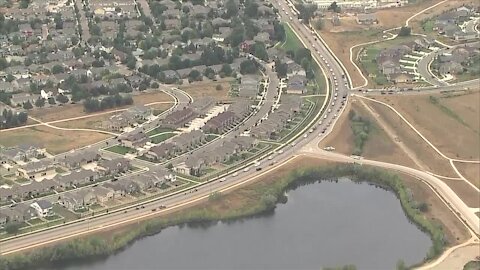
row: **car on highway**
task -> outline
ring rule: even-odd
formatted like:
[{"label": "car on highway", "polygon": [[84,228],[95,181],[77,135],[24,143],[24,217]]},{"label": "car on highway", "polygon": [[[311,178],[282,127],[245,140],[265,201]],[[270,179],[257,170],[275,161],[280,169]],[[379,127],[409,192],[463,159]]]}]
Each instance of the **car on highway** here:
[{"label": "car on highway", "polygon": [[247,167],[243,169],[244,172],[248,172],[250,168],[248,167]]},{"label": "car on highway", "polygon": [[307,138],[308,136],[308,134],[304,134],[304,136],[302,137]]},{"label": "car on highway", "polygon": [[279,150],[278,153],[281,154],[283,153],[283,150]]},{"label": "car on highway", "polygon": [[226,181],[226,177],[224,177],[220,179],[219,182],[222,182]]},{"label": "car on highway", "polygon": [[238,176],[238,172],[236,172],[231,175],[234,177]]}]

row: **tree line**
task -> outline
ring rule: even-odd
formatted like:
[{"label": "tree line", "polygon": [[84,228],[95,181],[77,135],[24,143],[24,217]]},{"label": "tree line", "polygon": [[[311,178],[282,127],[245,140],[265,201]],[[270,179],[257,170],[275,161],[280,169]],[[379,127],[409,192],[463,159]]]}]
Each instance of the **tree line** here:
[{"label": "tree line", "polygon": [[16,112],[12,110],[8,109],[4,109],[0,118],[0,129],[5,129],[19,126],[23,125],[27,122],[28,118],[28,114],[25,112]]},{"label": "tree line", "polygon": [[104,110],[112,108],[119,107],[127,105],[132,105],[133,103],[133,98],[130,96],[124,96],[124,97],[119,94],[118,94],[111,96],[107,96],[101,99],[101,100],[94,98],[88,98],[84,101],[83,106],[84,104],[84,110],[87,112],[95,112]]}]

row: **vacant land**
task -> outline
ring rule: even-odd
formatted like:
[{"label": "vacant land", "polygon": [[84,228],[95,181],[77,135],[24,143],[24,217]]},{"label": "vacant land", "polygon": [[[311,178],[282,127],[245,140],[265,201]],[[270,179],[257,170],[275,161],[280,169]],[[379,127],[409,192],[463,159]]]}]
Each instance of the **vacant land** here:
[{"label": "vacant land", "polygon": [[[369,101],[364,101],[375,114],[375,117],[382,121],[386,127],[394,132],[396,136],[395,137],[397,142],[402,144],[409,151],[409,155],[411,155],[413,160],[420,164],[422,169],[444,176],[451,177],[458,177],[451,167],[448,161],[439,155],[419,136],[398,116],[391,110],[384,105]],[[418,122],[417,125],[413,125],[418,128]],[[431,137],[427,136],[425,137],[429,138]]]},{"label": "vacant land", "polygon": [[132,97],[134,101],[134,105],[142,105],[158,102],[170,102],[173,104],[174,101],[172,97],[160,91],[154,91],[156,92],[144,93],[137,95],[133,95]]},{"label": "vacant land", "polygon": [[480,166],[479,164],[475,164],[465,163],[455,162],[456,167],[459,171],[466,179],[477,187],[480,188]]},{"label": "vacant land", "polygon": [[478,106],[480,99],[480,92],[477,92],[463,96],[454,97],[450,97],[442,95],[421,96],[417,95],[403,96],[395,96],[381,97],[377,99],[391,105],[398,111],[429,140],[441,151],[450,158],[469,159],[479,160],[480,156],[480,139],[479,135],[480,109]]},{"label": "vacant land", "polygon": [[470,186],[469,184],[462,180],[456,180],[442,179],[455,193],[459,195],[460,198],[464,201],[467,206],[474,208],[479,208],[480,206],[479,193]]},{"label": "vacant land", "polygon": [[0,133],[0,141],[3,146],[15,146],[24,143],[35,143],[40,144],[46,147],[47,151],[53,154],[57,154],[98,142],[109,137],[110,136],[96,132],[68,131],[58,130],[43,126],[36,127],[33,127]]},{"label": "vacant land", "polygon": [[[52,121],[71,118],[85,116],[89,114],[84,111],[83,103],[82,105],[81,102],[77,104],[67,104],[62,106],[58,106],[46,108],[36,109],[29,112],[29,115],[44,122]],[[152,93],[144,93],[137,95],[133,95],[134,105],[142,105],[157,102],[174,102],[172,98],[168,95],[162,92],[154,92]],[[153,108],[167,108],[171,106],[171,104],[158,104]],[[113,114],[115,111],[128,108],[130,106],[123,106],[125,107],[119,107],[111,110]],[[101,113],[107,113],[110,111],[102,111]]]},{"label": "vacant land", "polygon": [[[218,81],[214,81],[196,82],[190,85],[182,85],[177,87],[191,95],[195,100],[199,98],[206,97],[212,97],[218,100],[225,101],[231,99],[228,95],[231,86],[230,84],[232,80],[231,78],[229,79],[222,79]],[[221,87],[217,88],[218,84]]]},{"label": "vacant land", "polygon": [[325,140],[320,143],[320,147],[332,146],[336,148],[334,152],[339,152],[348,155],[352,154],[354,149],[354,137],[351,126],[351,122],[348,116],[350,110],[354,110],[357,115],[371,122],[372,124],[372,129],[364,146],[362,156],[363,156],[369,159],[383,161],[418,168],[412,160],[399,146],[397,142],[388,136],[387,132],[385,130],[371,114],[357,101],[350,102],[344,113],[340,117],[336,125],[336,127]]},{"label": "vacant land", "polygon": [[51,124],[58,127],[67,128],[94,129],[98,129],[102,130],[102,122],[107,120],[113,115],[111,114],[103,114],[105,115],[91,116],[93,117],[84,118],[76,120],[71,120],[69,121]]}]

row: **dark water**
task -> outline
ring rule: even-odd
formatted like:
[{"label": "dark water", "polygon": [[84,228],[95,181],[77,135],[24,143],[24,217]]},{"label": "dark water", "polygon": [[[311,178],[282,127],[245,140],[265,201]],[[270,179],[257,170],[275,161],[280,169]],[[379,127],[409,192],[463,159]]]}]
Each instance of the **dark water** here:
[{"label": "dark water", "polygon": [[173,227],[163,230],[160,234],[140,240],[125,250],[104,260],[78,265],[65,265],[56,269],[81,270],[160,269],[319,269],[323,267],[353,264],[359,269],[394,269],[397,261],[402,258],[408,265],[421,262],[431,244],[430,238],[408,221],[402,210],[399,202],[393,193],[365,184],[356,184],[347,180],[343,180],[338,183],[324,182],[303,186],[289,192],[287,204],[279,204],[274,214],[230,223],[219,223],[205,228]]}]

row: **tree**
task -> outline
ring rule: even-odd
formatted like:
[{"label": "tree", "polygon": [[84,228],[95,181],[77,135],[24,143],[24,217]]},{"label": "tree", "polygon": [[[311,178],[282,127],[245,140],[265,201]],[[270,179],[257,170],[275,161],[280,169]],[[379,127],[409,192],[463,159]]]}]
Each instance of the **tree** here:
[{"label": "tree", "polygon": [[240,65],[240,73],[243,74],[253,74],[257,72],[258,68],[253,60],[244,60]]},{"label": "tree", "polygon": [[196,81],[201,80],[202,75],[201,74],[198,70],[193,70],[189,73],[188,77],[190,82],[191,81]]},{"label": "tree", "polygon": [[48,99],[48,103],[51,105],[55,105],[56,103],[55,98],[53,97],[49,97]]},{"label": "tree", "polygon": [[216,86],[216,90],[219,91],[223,90],[223,88],[221,84],[217,84]]},{"label": "tree", "polygon": [[397,261],[396,266],[396,270],[404,270],[408,269],[407,266],[406,266],[404,261],[400,259],[400,260]]},{"label": "tree", "polygon": [[66,96],[62,94],[58,94],[60,95],[57,95],[56,100],[61,103],[64,104],[69,102],[69,98]]},{"label": "tree", "polygon": [[318,19],[314,22],[314,25],[315,29],[320,30],[322,30],[324,27],[324,23],[323,19],[320,18]]},{"label": "tree", "polygon": [[204,72],[204,76],[205,76],[210,79],[212,80],[214,79],[216,74],[215,75],[215,71],[212,68],[208,67]]},{"label": "tree", "polygon": [[166,167],[168,170],[173,170],[174,167],[172,163],[168,163]]},{"label": "tree", "polygon": [[264,43],[262,42],[256,42],[250,49],[250,53],[258,58],[263,60],[266,61],[268,60],[268,54]]},{"label": "tree", "polygon": [[247,17],[253,18],[257,18],[258,14],[258,4],[255,2],[251,0],[247,0],[245,4],[245,8],[244,12]]},{"label": "tree", "polygon": [[411,28],[406,26],[402,26],[400,30],[398,35],[403,37],[406,36],[410,36],[411,34]]},{"label": "tree", "polygon": [[313,4],[306,5],[304,4],[300,4],[296,6],[299,11],[299,16],[298,14],[299,19],[301,19],[306,23],[308,23],[313,16],[318,7],[317,5]]},{"label": "tree", "polygon": [[226,14],[227,18],[230,18],[236,16],[238,13],[238,7],[235,1],[236,0],[228,0],[226,4],[226,10],[227,10]]},{"label": "tree", "polygon": [[126,66],[131,70],[135,69],[137,60],[133,54],[128,54],[126,58]]},{"label": "tree", "polygon": [[159,84],[156,82],[152,82],[150,87],[154,89],[158,89],[159,88]]},{"label": "tree", "polygon": [[220,71],[220,73],[224,74],[226,76],[230,76],[232,73],[232,69],[230,65],[229,64],[226,64],[222,65],[222,67]]},{"label": "tree", "polygon": [[33,108],[33,106],[30,101],[26,101],[28,102],[23,103],[23,108],[27,110],[29,110]]},{"label": "tree", "polygon": [[44,107],[45,105],[45,100],[43,98],[39,97],[35,102],[35,106],[39,108]]},{"label": "tree", "polygon": [[279,61],[277,62],[276,63],[275,68],[278,76],[281,77],[286,77],[286,76],[288,72],[288,65],[286,63],[282,63]]},{"label": "tree", "polygon": [[8,223],[5,227],[5,231],[9,234],[17,234],[20,228],[21,228],[21,224],[19,223],[16,222],[12,223]]},{"label": "tree", "polygon": [[334,11],[332,12],[340,13],[341,11],[341,7],[336,4],[338,3],[334,1],[328,8],[327,10]]},{"label": "tree", "polygon": [[64,72],[64,68],[60,65],[54,65],[52,68],[51,72],[53,73],[51,74],[59,74]]}]

